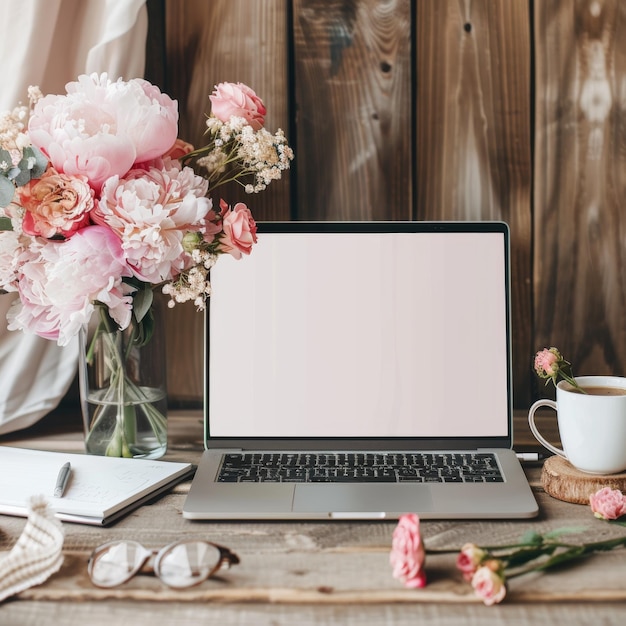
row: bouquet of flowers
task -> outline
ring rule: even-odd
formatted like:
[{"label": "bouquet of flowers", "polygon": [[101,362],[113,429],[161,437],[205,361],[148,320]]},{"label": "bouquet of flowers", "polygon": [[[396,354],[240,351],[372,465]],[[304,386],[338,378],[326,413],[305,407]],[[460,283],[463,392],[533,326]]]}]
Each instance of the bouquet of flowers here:
[{"label": "bouquet of flowers", "polygon": [[[281,130],[272,134],[264,128],[266,109],[254,91],[242,83],[220,83],[209,97],[213,107],[207,121],[207,145],[197,150],[178,138],[178,103],[143,79],[112,81],[106,74],[82,76],[67,85],[65,94],[43,96],[36,87],[29,90],[30,105],[18,107],[0,118],[0,290],[19,294],[7,315],[9,329],[34,333],[65,346],[98,310],[98,335],[132,327],[132,337],[123,351],[111,345],[106,357],[111,373],[111,397],[125,397],[129,388],[139,398],[142,389],[134,389],[124,366],[133,347],[148,342],[151,336],[153,289],[158,286],[170,297],[169,305],[190,300],[201,310],[210,293],[209,270],[222,253],[238,258],[250,252],[256,240],[256,225],[249,207],[240,202],[231,207],[223,198],[215,206],[211,195],[222,183],[237,181],[249,192],[259,192],[288,169],[293,155]],[[128,454],[125,438],[121,434],[107,452]]]}]

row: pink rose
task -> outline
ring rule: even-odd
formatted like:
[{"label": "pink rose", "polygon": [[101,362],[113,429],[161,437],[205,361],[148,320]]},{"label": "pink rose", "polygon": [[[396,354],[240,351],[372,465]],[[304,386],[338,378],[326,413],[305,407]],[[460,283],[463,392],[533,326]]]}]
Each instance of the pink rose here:
[{"label": "pink rose", "polygon": [[209,98],[212,104],[212,113],[216,118],[225,123],[233,116],[244,118],[254,130],[260,130],[264,125],[266,109],[262,101],[251,88],[241,83],[231,83],[225,82],[217,85]]},{"label": "pink rose", "polygon": [[405,586],[409,588],[423,588],[426,584],[426,578],[424,570],[425,552],[419,529],[419,518],[416,513],[400,515],[398,524],[393,533],[390,563],[393,569],[393,577],[403,581]]},{"label": "pink rose", "polygon": [[467,582],[471,581],[475,573],[488,553],[472,543],[467,543],[462,548],[457,558],[456,564],[458,569],[462,572],[464,578]]},{"label": "pink rose", "polygon": [[32,180],[26,185],[17,189],[19,203],[25,210],[22,226],[23,230],[26,234],[48,238],[58,235],[69,237],[89,223],[89,213],[94,206],[94,194],[85,176],[69,176],[57,173],[53,168],[49,168],[40,179]]},{"label": "pink rose", "polygon": [[613,490],[606,486],[595,493],[590,495],[590,503],[591,509],[595,516],[601,519],[610,520],[614,520],[626,514],[626,498],[619,489]]},{"label": "pink rose", "polygon": [[494,604],[499,603],[503,600],[506,594],[506,587],[500,562],[495,560],[491,560],[486,562],[483,566],[479,567],[472,578],[471,583],[476,595],[481,598],[485,605],[490,606]]},{"label": "pink rose", "polygon": [[237,203],[232,211],[222,199],[220,204],[223,220],[223,233],[220,242],[223,251],[230,253],[235,259],[240,259],[242,253],[246,254],[250,254],[252,247],[257,241],[256,233],[257,229],[255,220],[254,220],[250,211],[244,203]]},{"label": "pink rose", "polygon": [[558,363],[562,357],[556,348],[551,348],[549,349],[543,349],[536,354],[534,363],[534,367],[538,375],[542,377],[555,377],[559,369]]}]

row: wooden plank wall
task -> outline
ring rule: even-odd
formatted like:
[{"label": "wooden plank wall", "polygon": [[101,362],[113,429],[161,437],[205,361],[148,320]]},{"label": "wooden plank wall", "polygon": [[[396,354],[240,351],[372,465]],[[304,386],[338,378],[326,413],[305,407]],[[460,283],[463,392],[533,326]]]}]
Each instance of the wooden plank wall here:
[{"label": "wooden plank wall", "polygon": [[[243,197],[259,219],[445,219],[506,220],[512,231],[513,354],[516,407],[526,407],[543,389],[532,376],[530,361],[535,348],[557,344],[582,373],[626,373],[625,279],[621,271],[626,233],[621,212],[625,197],[626,3],[613,0],[175,0],[148,0],[150,19],[147,75],[180,102],[182,136],[200,145],[209,92],[218,81],[241,81],[253,87],[268,107],[267,127],[285,129],[297,155],[291,174],[259,196]],[[175,403],[199,402],[202,397],[202,317],[189,306],[168,311],[168,333],[170,395]]]}]

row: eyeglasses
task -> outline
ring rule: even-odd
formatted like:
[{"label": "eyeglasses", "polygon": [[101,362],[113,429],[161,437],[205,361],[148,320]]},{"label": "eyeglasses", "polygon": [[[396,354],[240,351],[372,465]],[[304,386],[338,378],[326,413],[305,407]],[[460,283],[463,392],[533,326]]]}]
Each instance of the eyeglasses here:
[{"label": "eyeglasses", "polygon": [[[89,558],[88,571],[92,583],[98,587],[109,588],[123,584],[142,571],[153,572],[160,580],[171,588],[180,589],[190,587],[201,583],[215,573],[222,567],[226,568],[239,563],[239,557],[227,548],[210,542],[195,540],[184,540],[172,543],[159,550],[148,550],[139,543],[131,540],[121,540],[108,542],[96,548]],[[154,557],[152,568],[148,561]]]}]

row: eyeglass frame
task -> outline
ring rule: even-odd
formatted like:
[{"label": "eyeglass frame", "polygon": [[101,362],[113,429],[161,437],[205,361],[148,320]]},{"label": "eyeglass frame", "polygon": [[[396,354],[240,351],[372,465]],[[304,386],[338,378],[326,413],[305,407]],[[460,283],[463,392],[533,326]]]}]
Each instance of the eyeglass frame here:
[{"label": "eyeglass frame", "polygon": [[[94,586],[105,589],[115,588],[126,583],[138,574],[145,573],[154,575],[164,584],[173,589],[184,589],[199,585],[210,578],[222,568],[227,569],[241,562],[238,555],[228,548],[216,543],[200,539],[184,539],[173,542],[158,549],[149,549],[139,542],[134,540],[117,539],[106,542],[94,548],[89,558],[87,567],[90,580]],[[177,546],[188,543],[203,543],[215,547],[219,552],[219,558],[216,564],[203,576],[189,585],[172,585],[163,580],[158,570],[162,557]],[[126,578],[113,585],[103,585],[95,582],[92,575],[93,567],[99,556],[115,544],[125,544],[133,544],[140,547],[146,554],[141,560],[128,574]],[[153,565],[149,570],[145,567],[153,558]]]}]

